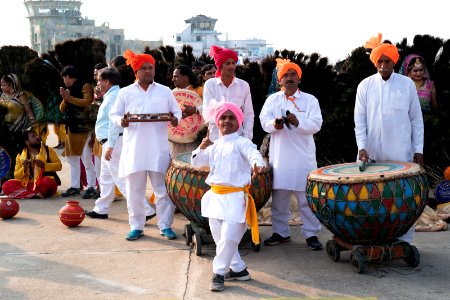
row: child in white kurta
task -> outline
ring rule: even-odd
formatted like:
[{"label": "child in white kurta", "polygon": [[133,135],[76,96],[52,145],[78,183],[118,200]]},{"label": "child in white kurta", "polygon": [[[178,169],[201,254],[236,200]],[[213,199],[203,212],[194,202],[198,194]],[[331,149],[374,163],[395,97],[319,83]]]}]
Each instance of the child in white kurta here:
[{"label": "child in white kurta", "polygon": [[[249,280],[250,276],[243,261],[238,253],[238,245],[247,228],[246,223],[246,214],[247,206],[251,207],[250,203],[246,203],[245,187],[250,185],[251,179],[252,165],[256,174],[264,171],[266,165],[256,146],[249,139],[239,136],[237,132],[239,125],[230,130],[231,126],[223,125],[228,117],[235,118],[236,125],[242,123],[243,115],[239,108],[234,103],[221,103],[215,109],[216,114],[215,121],[223,136],[213,143],[207,137],[197,149],[192,153],[192,167],[199,167],[209,166],[211,170],[205,182],[213,188],[202,197],[202,216],[209,218],[209,224],[216,246],[216,255],[213,262],[214,277],[210,289],[216,292],[224,289],[224,280]],[[221,188],[232,188],[239,190],[219,194]],[[257,219],[256,224],[252,223],[252,234],[255,224],[257,229]]]}]

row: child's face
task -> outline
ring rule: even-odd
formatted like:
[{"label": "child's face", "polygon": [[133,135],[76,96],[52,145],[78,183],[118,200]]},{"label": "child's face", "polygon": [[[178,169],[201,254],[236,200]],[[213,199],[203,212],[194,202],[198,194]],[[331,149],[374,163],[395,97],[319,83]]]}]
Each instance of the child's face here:
[{"label": "child's face", "polygon": [[218,125],[219,125],[219,129],[222,135],[232,134],[233,133],[237,131],[239,127],[237,119],[233,112],[232,113],[229,109],[220,117]]}]

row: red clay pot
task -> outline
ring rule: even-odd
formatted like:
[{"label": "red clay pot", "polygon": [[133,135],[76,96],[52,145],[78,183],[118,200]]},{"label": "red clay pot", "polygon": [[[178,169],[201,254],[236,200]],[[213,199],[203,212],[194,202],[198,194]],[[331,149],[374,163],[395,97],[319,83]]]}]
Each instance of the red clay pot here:
[{"label": "red clay pot", "polygon": [[18,212],[20,207],[19,206],[18,202],[14,199],[1,199],[0,208],[0,218],[7,219],[9,219],[15,216]]},{"label": "red clay pot", "polygon": [[60,221],[65,225],[69,227],[73,227],[77,226],[83,221],[85,217],[85,213],[83,208],[80,206],[78,201],[76,201],[70,200],[69,202],[68,200],[66,205],[60,209],[59,213],[60,217]]}]

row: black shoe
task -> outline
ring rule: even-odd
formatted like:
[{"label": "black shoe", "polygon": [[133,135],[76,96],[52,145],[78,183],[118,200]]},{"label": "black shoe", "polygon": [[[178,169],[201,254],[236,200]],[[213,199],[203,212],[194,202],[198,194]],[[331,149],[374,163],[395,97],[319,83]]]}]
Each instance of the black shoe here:
[{"label": "black shoe", "polygon": [[92,210],[93,211],[89,211],[85,210],[85,215],[86,215],[92,218],[105,219],[109,218],[108,217],[108,214],[102,214],[96,213],[96,212]]},{"label": "black shoe", "polygon": [[316,236],[313,236],[306,239],[307,244],[311,250],[316,250],[314,251],[322,250],[322,245]]},{"label": "black shoe", "polygon": [[84,193],[82,196],[82,199],[88,199],[93,198],[96,194],[96,192],[94,188],[93,187],[89,187]]},{"label": "black shoe", "polygon": [[214,276],[211,283],[210,288],[211,291],[220,291],[224,290],[224,276],[218,274],[214,274]]},{"label": "black shoe", "polygon": [[277,233],[273,233],[271,237],[265,240],[264,243],[266,245],[276,245],[282,243],[289,242],[291,241],[290,236],[286,237],[283,237]]},{"label": "black shoe", "polygon": [[80,190],[76,188],[70,187],[70,188],[66,190],[66,191],[61,194],[62,197],[66,197],[75,195],[80,194]]},{"label": "black shoe", "polygon": [[237,280],[238,281],[247,281],[251,279],[251,277],[247,269],[245,269],[239,272],[235,272],[230,269],[224,276],[225,281]]},{"label": "black shoe", "polygon": [[156,212],[155,214],[147,216],[146,217],[146,221],[150,220],[156,216]]}]

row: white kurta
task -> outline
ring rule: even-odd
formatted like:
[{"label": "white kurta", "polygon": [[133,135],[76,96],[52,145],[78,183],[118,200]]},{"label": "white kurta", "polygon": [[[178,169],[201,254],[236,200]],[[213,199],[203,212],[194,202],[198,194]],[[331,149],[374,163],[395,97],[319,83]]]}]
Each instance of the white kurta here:
[{"label": "white kurta", "polygon": [[[203,150],[197,148],[192,154],[191,164],[195,168],[209,166],[210,170],[209,174],[205,182],[209,185],[213,184],[226,186],[243,187],[251,182],[251,170],[253,165],[262,166],[266,165],[260,153],[255,146],[249,139],[239,136],[237,132],[225,136],[215,141],[213,145]],[[243,192],[230,193],[221,195],[214,193],[211,190],[204,194],[201,202],[202,216],[212,218],[240,223],[245,223],[245,218],[246,206]]]},{"label": "white kurta", "polygon": [[[220,78],[212,78],[206,81],[203,90],[203,103],[202,108],[204,112],[209,105],[212,98],[218,101],[225,99],[225,101],[233,103],[240,107],[244,114],[243,126],[239,130],[238,134],[251,140],[253,137],[254,113],[251,95],[249,86],[247,82],[238,78],[234,78],[229,88],[224,85]],[[212,142],[219,138],[219,131],[213,119],[211,120],[208,126],[210,133],[209,137]]]},{"label": "white kurta", "polygon": [[[260,119],[262,127],[265,131],[271,134],[269,153],[269,162],[273,169],[273,189],[281,189],[297,191],[305,191],[306,187],[306,180],[309,172],[317,167],[316,156],[316,150],[313,135],[320,130],[322,123],[322,117],[318,100],[312,95],[298,91],[293,95],[295,99],[294,101],[298,108],[289,100],[287,100],[284,91],[277,92],[269,96],[264,105],[260,114]],[[280,130],[276,130],[273,124],[276,118],[281,118],[281,109],[295,114],[299,121],[298,127],[291,125],[291,130],[285,126]]]},{"label": "white kurta", "polygon": [[381,78],[381,74],[377,73],[363,80],[359,85],[357,91],[354,115],[355,125],[355,132],[358,150],[366,149],[370,158],[378,161],[393,160],[405,162],[411,162],[415,153],[423,153],[424,126],[420,104],[414,82],[408,77],[394,73],[386,81]]},{"label": "white kurta", "polygon": [[[124,177],[130,174],[140,171],[152,171],[165,174],[170,162],[167,122],[130,122],[129,127],[124,128],[123,137],[123,146],[119,169],[119,176]],[[137,82],[120,90],[116,101],[110,112],[111,121],[120,126],[121,120],[125,113],[139,114],[158,113],[165,113],[172,112],[180,122],[182,113],[171,90],[167,87],[157,83],[153,82],[145,92]]]}]

